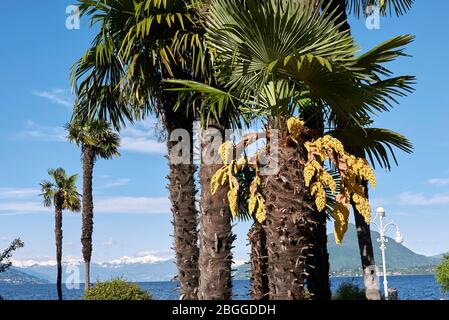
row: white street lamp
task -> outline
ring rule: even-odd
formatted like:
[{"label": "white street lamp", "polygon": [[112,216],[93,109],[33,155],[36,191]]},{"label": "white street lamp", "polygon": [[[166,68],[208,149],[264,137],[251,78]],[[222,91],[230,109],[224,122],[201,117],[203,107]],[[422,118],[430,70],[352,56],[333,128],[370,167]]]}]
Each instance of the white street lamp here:
[{"label": "white street lamp", "polygon": [[[399,230],[398,226],[394,222],[390,222],[384,225],[385,213],[384,208],[380,207],[376,211],[376,216],[371,223],[377,227],[380,237],[380,238],[376,240],[380,243],[380,248],[382,256],[383,275],[384,281],[383,280],[384,288],[384,294],[386,301],[388,298],[388,284],[386,272],[386,260],[385,256],[386,244],[388,240],[385,236],[386,230],[387,232],[388,227],[396,227],[396,234],[394,239],[396,243],[401,244],[404,240],[402,235]],[[377,217],[379,220],[379,224],[376,223]]]}]

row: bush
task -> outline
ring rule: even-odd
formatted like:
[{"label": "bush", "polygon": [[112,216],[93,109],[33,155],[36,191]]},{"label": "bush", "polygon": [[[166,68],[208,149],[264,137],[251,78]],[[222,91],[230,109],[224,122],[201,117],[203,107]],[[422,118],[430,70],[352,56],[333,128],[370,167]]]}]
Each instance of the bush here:
[{"label": "bush", "polygon": [[334,297],[334,300],[366,300],[365,292],[364,289],[359,287],[355,284],[351,282],[345,282],[347,283],[342,283],[338,288]]},{"label": "bush", "polygon": [[83,300],[152,300],[151,294],[147,291],[141,289],[137,284],[133,284],[129,283],[122,279],[118,278],[110,281],[104,282],[98,282],[84,294]]},{"label": "bush", "polygon": [[445,255],[442,262],[437,267],[435,276],[437,281],[441,286],[441,290],[444,292],[449,292],[449,255]]}]

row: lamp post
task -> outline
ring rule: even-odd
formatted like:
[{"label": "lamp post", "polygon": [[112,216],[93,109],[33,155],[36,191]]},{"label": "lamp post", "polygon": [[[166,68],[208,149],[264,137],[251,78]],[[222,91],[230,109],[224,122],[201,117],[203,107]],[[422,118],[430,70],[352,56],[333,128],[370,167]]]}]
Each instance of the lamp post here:
[{"label": "lamp post", "polygon": [[[386,300],[388,300],[388,284],[386,272],[386,260],[385,256],[386,244],[388,240],[385,236],[386,232],[389,227],[396,227],[396,234],[394,239],[396,243],[400,244],[404,241],[403,237],[400,232],[398,226],[392,221],[385,224],[384,223],[385,216],[385,212],[384,208],[380,207],[376,209],[376,216],[371,224],[375,225],[378,230],[380,236],[377,240],[378,243],[380,243],[380,248],[382,256],[383,277],[384,291],[384,295]],[[374,221],[379,220],[379,225]]]}]

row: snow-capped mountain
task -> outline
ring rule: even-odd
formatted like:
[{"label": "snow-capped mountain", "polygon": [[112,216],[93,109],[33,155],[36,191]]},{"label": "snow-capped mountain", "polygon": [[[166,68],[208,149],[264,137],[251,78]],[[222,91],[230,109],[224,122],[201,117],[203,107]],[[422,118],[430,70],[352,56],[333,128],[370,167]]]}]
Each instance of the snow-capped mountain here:
[{"label": "snow-capped mountain", "polygon": [[[91,278],[93,281],[102,280],[102,281],[117,277],[121,277],[129,281],[136,282],[161,281],[169,281],[173,279],[176,274],[176,267],[172,259],[164,258],[149,254],[133,257],[125,256],[114,260],[103,262],[93,263],[91,266]],[[12,260],[13,266],[19,270],[35,277],[51,282],[55,282],[56,276],[56,261],[52,260]],[[64,282],[77,282],[82,283],[84,280],[84,274],[83,261],[80,259],[68,259],[63,261],[63,276]]]}]

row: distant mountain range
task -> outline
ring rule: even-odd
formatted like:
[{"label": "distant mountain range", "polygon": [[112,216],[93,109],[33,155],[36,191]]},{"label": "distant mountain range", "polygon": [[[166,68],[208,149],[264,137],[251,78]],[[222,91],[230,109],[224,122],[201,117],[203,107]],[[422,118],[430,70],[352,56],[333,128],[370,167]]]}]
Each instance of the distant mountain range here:
[{"label": "distant mountain range", "polygon": [[[432,267],[439,263],[442,257],[436,256],[430,257],[418,254],[401,244],[397,244],[393,239],[388,238],[386,253],[386,261],[387,269],[398,272],[410,269]],[[336,246],[333,234],[328,236],[328,248],[330,256],[331,266],[331,270],[335,272],[357,268],[359,267],[360,262],[359,249],[355,225],[351,225],[342,244]],[[371,231],[371,238],[372,238],[376,264],[379,266],[381,265],[381,252],[377,240],[380,236],[378,232]]]},{"label": "distant mountain range", "polygon": [[36,277],[30,274],[13,267],[6,272],[4,273],[0,273],[0,285],[3,284],[44,284],[49,283],[49,282],[39,277]]},{"label": "distant mountain range", "polygon": [[[437,264],[441,261],[443,254],[430,257],[418,254],[401,244],[397,244],[393,239],[388,237],[386,253],[386,260],[387,272],[398,274],[418,274],[433,273]],[[345,236],[343,243],[339,245],[335,243],[333,234],[328,234],[328,246],[331,275],[340,276],[353,276],[361,274],[361,265],[357,235],[355,226],[351,224]],[[376,265],[381,269],[381,252],[377,240],[380,236],[378,232],[371,231],[371,236],[373,243]],[[239,279],[249,278],[249,265],[247,264],[237,268],[235,277]]]},{"label": "distant mountain range", "polygon": [[[173,280],[176,274],[176,267],[173,259],[167,260],[152,256],[134,258],[126,257],[105,263],[94,263],[91,268],[92,280],[108,280],[114,277],[122,277],[129,281],[136,282],[169,281]],[[386,254],[386,260],[388,271],[392,273],[406,274],[415,273],[432,273],[443,255],[429,257],[415,253],[404,246],[396,243],[389,238]],[[336,245],[333,234],[328,235],[328,248],[330,257],[331,275],[356,275],[361,273],[359,251],[355,226],[351,225],[341,245]],[[23,261],[15,263],[14,267],[4,274],[0,274],[0,283],[54,283],[56,276],[55,262],[47,262]],[[80,283],[84,280],[83,267],[81,261],[67,261],[64,266],[64,279],[70,279],[69,276],[79,272]],[[235,279],[249,279],[249,264],[236,267]],[[380,235],[372,230],[371,234],[374,246],[376,263],[379,267],[381,262],[379,245],[376,240]]]},{"label": "distant mountain range", "polygon": [[[92,281],[103,281],[118,277],[124,278],[128,281],[135,282],[172,281],[176,273],[176,268],[174,260],[165,260],[161,261],[136,262],[130,263],[93,263],[91,266],[91,277]],[[0,277],[0,284],[3,276],[3,282],[11,282],[4,279],[17,278],[19,274],[27,275],[23,279],[22,283],[30,282],[37,283],[37,278],[43,283],[54,283],[56,278],[56,265],[47,264],[37,264],[18,267],[13,267]],[[80,279],[75,282],[83,282],[84,279],[83,264],[79,262],[70,262],[63,265],[63,281],[67,282],[71,282],[73,278]]]}]

